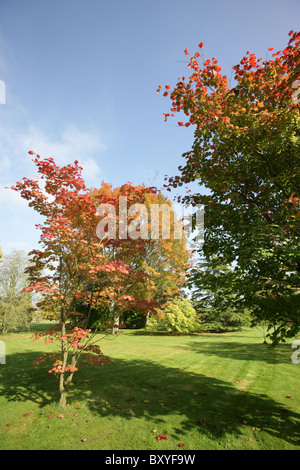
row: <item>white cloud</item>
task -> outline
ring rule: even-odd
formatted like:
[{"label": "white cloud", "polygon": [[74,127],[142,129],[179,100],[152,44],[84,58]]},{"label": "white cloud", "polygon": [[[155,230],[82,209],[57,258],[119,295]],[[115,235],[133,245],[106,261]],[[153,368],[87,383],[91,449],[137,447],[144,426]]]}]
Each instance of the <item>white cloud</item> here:
[{"label": "white cloud", "polygon": [[20,135],[19,136],[21,146],[28,151],[31,150],[45,158],[52,157],[58,165],[63,165],[68,164],[78,160],[79,164],[83,167],[83,175],[87,185],[92,184],[99,183],[99,178],[101,173],[101,169],[93,154],[96,152],[100,152],[106,148],[100,137],[94,133],[86,131],[81,131],[75,127],[69,127],[63,132],[60,139],[51,140],[39,129],[35,126],[31,126],[28,133]]},{"label": "white cloud", "polygon": [[1,185],[0,190],[0,205],[2,205],[7,208],[12,207],[19,207],[23,209],[23,208],[28,206],[28,202],[26,200],[22,199],[20,195],[9,187],[2,187]]},{"label": "white cloud", "polygon": [[14,171],[14,166],[29,168],[28,164],[30,160],[27,157],[29,149],[39,154],[43,158],[52,157],[58,165],[64,165],[78,160],[83,169],[83,175],[86,182],[87,186],[99,183],[99,179],[101,174],[101,169],[96,158],[105,148],[102,137],[91,131],[80,130],[77,127],[71,126],[65,129],[61,136],[53,138],[48,137],[38,126],[31,125],[26,132],[20,132],[12,127],[6,126],[2,126],[0,130],[0,161],[2,177],[8,178]]},{"label": "white cloud", "polygon": [[43,158],[52,157],[58,165],[65,165],[77,160],[83,168],[83,177],[88,187],[100,185],[102,172],[98,162],[98,157],[105,148],[102,138],[96,132],[89,130],[81,130],[73,126],[66,128],[60,136],[53,138],[49,137],[37,126],[30,126],[26,132],[7,125],[1,125],[0,130],[0,244],[5,250],[15,247],[32,247],[36,244],[39,237],[34,224],[42,222],[41,218],[32,208],[28,207],[28,202],[21,198],[19,194],[9,188],[24,177],[33,178],[36,174],[36,170],[27,151],[32,150]]}]

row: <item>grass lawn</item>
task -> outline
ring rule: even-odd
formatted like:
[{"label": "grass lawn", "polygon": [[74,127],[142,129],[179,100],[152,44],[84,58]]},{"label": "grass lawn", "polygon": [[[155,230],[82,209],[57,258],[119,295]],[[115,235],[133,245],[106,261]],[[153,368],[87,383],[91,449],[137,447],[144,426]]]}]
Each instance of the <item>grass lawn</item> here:
[{"label": "grass lawn", "polygon": [[[278,346],[274,349],[263,343],[263,335],[261,330],[250,329],[242,332],[180,336],[151,335],[142,331],[126,330],[115,338],[101,341],[103,353],[111,357],[115,364],[96,367],[83,368],[75,375],[69,398],[69,405],[63,412],[57,408],[58,394],[58,382],[45,365],[33,366],[33,362],[39,354],[50,351],[53,345],[44,345],[43,341],[32,342],[30,333],[11,334],[2,338],[6,347],[6,364],[0,364],[0,449],[27,450],[31,449],[54,450],[92,449],[111,450],[300,450],[300,366],[291,362],[291,343]],[[168,439],[156,439],[159,434],[165,434]]]}]

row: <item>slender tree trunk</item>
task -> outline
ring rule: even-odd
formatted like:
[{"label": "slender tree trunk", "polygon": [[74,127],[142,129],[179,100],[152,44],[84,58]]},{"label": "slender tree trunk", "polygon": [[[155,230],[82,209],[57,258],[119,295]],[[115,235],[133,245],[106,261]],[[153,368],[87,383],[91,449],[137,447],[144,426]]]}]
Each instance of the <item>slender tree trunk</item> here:
[{"label": "slender tree trunk", "polygon": [[70,383],[71,384],[73,376],[73,373],[71,373],[68,377],[66,381],[64,379],[64,374],[61,374],[60,380],[60,387],[59,385],[60,390],[60,394],[59,407],[61,407],[63,409],[66,407],[67,403],[67,399],[69,387]]},{"label": "slender tree trunk", "polygon": [[[65,386],[65,374],[63,371],[61,374],[60,372],[59,382],[59,386],[60,398],[59,405],[61,408],[65,408],[66,404],[67,390]],[[61,341],[62,364],[62,369],[64,370],[66,366],[67,362],[67,354],[68,356],[65,346],[65,341],[63,338]],[[66,331],[66,327],[64,319],[63,308],[62,306],[62,310],[61,319],[62,320],[61,327],[61,335],[64,336]]]},{"label": "slender tree trunk", "polygon": [[63,409],[66,408],[67,400],[67,390],[63,387],[61,392],[60,393],[59,407]]},{"label": "slender tree trunk", "polygon": [[119,312],[118,312],[114,310],[113,313],[113,321],[112,334],[117,334],[119,330],[120,317]]}]

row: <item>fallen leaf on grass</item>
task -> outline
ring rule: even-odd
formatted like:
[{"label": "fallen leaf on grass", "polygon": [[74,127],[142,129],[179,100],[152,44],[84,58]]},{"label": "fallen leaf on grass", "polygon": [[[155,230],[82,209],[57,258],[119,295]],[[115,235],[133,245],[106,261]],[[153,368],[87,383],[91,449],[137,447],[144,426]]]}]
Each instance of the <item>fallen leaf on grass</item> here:
[{"label": "fallen leaf on grass", "polygon": [[156,436],[157,440],[162,440],[163,439],[167,440],[168,439],[166,435],[164,434],[160,434],[162,435],[158,435],[157,438]]},{"label": "fallen leaf on grass", "polygon": [[25,417],[26,417],[30,415],[30,413],[26,413],[22,416]]},{"label": "fallen leaf on grass", "polygon": [[178,443],[179,447],[183,447],[184,445],[184,443],[179,443],[179,445]]}]

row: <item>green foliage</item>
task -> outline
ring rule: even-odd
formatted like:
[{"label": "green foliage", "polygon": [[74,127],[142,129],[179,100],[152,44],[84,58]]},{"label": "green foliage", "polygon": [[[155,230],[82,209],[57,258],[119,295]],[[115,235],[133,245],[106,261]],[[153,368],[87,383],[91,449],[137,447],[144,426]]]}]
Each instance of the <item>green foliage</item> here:
[{"label": "green foliage", "polygon": [[[173,112],[184,112],[188,118],[185,126],[195,126],[194,140],[191,150],[183,154],[184,164],[178,167],[180,174],[169,178],[169,186],[174,187],[196,182],[201,193],[186,193],[181,202],[205,206],[205,242],[201,250],[208,262],[213,255],[222,256],[227,265],[235,264],[235,284],[240,302],[251,311],[256,323],[267,322],[271,330],[276,323],[277,328],[271,336],[274,343],[294,335],[300,331],[300,263],[299,259],[300,215],[300,167],[299,163],[300,143],[300,106],[293,99],[293,84],[299,70],[300,32],[290,31],[288,46],[263,62],[250,52],[235,66],[234,87],[230,87],[228,77],[222,74],[216,58],[204,62],[205,69],[195,56],[190,59],[191,76],[180,79],[173,90],[164,94],[170,94]],[[226,293],[230,301],[231,291],[227,289]],[[178,125],[184,126],[181,120]]]},{"label": "green foliage", "polygon": [[0,330],[3,334],[10,330],[11,331],[27,327],[31,319],[32,298],[32,294],[27,292],[22,292],[22,289],[26,286],[27,278],[24,272],[29,263],[27,256],[21,251],[16,250],[9,254],[5,254],[1,260],[0,269]]},{"label": "green foliage", "polygon": [[195,308],[200,315],[202,324],[205,329],[211,331],[217,331],[236,330],[250,325],[250,311],[243,307],[244,299],[239,292],[240,273],[238,269],[226,264],[222,256],[213,255],[209,260],[201,259],[191,271],[189,279],[189,283],[192,290],[192,297],[195,303]]},{"label": "green foliage", "polygon": [[123,323],[125,324],[125,328],[132,329],[140,329],[145,327],[147,318],[145,314],[138,312],[130,310],[124,312],[122,318]]},{"label": "green foliage", "polygon": [[172,333],[178,332],[179,333],[188,333],[197,331],[201,328],[198,314],[194,308],[191,300],[177,297],[173,301],[168,303],[166,307],[162,310],[158,311],[157,315],[151,317],[147,326],[147,329],[154,331],[164,331]]},{"label": "green foliage", "polygon": [[96,330],[100,331],[105,329],[105,325],[109,322],[111,314],[109,308],[105,305],[101,305],[94,307],[90,309],[90,306],[86,304],[82,304],[78,303],[76,306],[76,311],[78,312],[80,321],[84,321],[87,322],[87,327],[94,331]]}]

